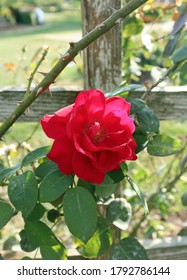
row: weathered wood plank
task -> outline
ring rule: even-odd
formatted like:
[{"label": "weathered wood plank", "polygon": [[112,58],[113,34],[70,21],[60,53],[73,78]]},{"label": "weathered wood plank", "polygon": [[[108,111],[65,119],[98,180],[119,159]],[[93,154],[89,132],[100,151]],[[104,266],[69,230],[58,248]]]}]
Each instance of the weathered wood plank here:
[{"label": "weathered wood plank", "polygon": [[146,248],[150,259],[153,260],[187,260],[187,236],[178,236],[174,237],[168,237],[161,239],[149,240],[145,240],[141,242],[144,247]]},{"label": "weathered wood plank", "polygon": [[[153,93],[148,100],[148,104],[158,115],[161,120],[173,120],[177,119],[186,120],[187,118],[187,87],[168,87],[164,89],[155,89]],[[32,122],[40,120],[43,115],[48,114],[52,114],[59,109],[68,105],[74,103],[75,99],[77,95],[82,89],[62,88],[55,87],[51,89],[53,94],[52,98],[48,93],[46,93],[40,96],[32,105],[30,109],[30,117],[22,116],[18,121],[23,121]],[[22,100],[24,93],[24,89],[12,88],[0,88],[0,122],[3,122],[14,110],[18,101]],[[141,98],[143,91],[138,90],[130,93],[130,97],[137,97]]]},{"label": "weathered wood plank", "polygon": [[[120,21],[116,26],[95,41],[87,48],[83,51],[84,57],[84,76],[85,88],[100,88],[101,90],[108,91],[112,90],[121,82],[121,78],[122,48],[122,34],[121,30],[122,25]],[[121,8],[121,0],[116,1],[114,0],[107,0],[103,1],[97,0],[92,1],[88,0],[82,0],[82,23],[83,35],[92,30],[112,14],[112,8],[115,8],[117,10]]]}]

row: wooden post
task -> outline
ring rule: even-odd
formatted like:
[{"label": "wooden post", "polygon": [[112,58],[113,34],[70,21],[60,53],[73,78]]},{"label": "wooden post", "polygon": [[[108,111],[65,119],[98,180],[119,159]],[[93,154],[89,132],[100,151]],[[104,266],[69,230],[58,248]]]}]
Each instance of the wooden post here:
[{"label": "wooden post", "polygon": [[[84,85],[85,89],[91,88],[100,89],[104,91],[104,92],[108,92],[114,89],[121,81],[121,66],[122,56],[121,33],[121,21],[116,26],[99,38],[88,47],[84,52]],[[104,0],[106,1],[96,0],[91,1],[89,0],[82,0],[82,25],[83,35],[95,28],[97,26],[113,13],[114,9],[120,9],[121,5],[121,0]]]}]

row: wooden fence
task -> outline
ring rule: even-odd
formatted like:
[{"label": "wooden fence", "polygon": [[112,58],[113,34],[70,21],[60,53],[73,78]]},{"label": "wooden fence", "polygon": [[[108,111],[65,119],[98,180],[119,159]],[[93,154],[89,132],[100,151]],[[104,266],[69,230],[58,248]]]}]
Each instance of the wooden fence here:
[{"label": "wooden fence", "polygon": [[[155,88],[152,94],[148,99],[147,103],[157,114],[161,120],[175,120],[180,119],[187,120],[187,85],[182,87],[177,87]],[[43,116],[46,114],[52,114],[59,109],[68,105],[74,103],[77,94],[83,89],[79,88],[67,88],[51,87],[52,95],[52,98],[47,92],[42,95],[31,105],[30,110],[30,116],[22,116],[18,121],[34,122],[39,120]],[[15,108],[17,103],[22,100],[25,92],[25,89],[7,87],[5,88],[0,88],[0,122],[2,122],[13,112]],[[136,97],[141,98],[143,91],[141,90],[137,90],[129,93],[129,97]]]}]

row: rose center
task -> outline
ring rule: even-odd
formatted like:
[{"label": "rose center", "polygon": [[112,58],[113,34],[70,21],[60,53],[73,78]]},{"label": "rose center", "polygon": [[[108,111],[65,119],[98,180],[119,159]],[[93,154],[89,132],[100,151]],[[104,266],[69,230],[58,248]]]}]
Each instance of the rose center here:
[{"label": "rose center", "polygon": [[89,124],[87,130],[86,128],[86,133],[89,135],[93,142],[98,143],[104,140],[106,136],[106,132],[102,125],[98,122],[94,122],[94,123]]}]

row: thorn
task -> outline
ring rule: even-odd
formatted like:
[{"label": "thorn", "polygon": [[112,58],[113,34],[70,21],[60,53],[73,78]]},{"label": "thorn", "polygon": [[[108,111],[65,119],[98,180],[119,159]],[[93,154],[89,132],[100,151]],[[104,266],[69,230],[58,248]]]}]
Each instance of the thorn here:
[{"label": "thorn", "polygon": [[72,59],[72,63],[73,61],[76,65],[77,64],[75,60],[76,59]]},{"label": "thorn", "polygon": [[75,43],[73,42],[69,42],[70,47],[72,50],[75,46]]},{"label": "thorn", "polygon": [[37,71],[38,73],[44,75],[42,76],[46,77],[48,73],[44,72]]},{"label": "thorn", "polygon": [[12,122],[16,117],[16,115],[13,115],[11,119]]},{"label": "thorn", "polygon": [[118,9],[113,8],[112,6],[108,5],[109,8],[114,12],[118,11],[116,10]]},{"label": "thorn", "polygon": [[37,96],[43,92],[43,88],[41,86],[37,91],[36,96]]},{"label": "thorn", "polygon": [[60,56],[62,59],[64,61],[68,59],[70,55],[69,53],[65,53],[64,55],[60,54]]},{"label": "thorn", "polygon": [[100,30],[104,28],[106,26],[104,25],[106,24],[102,23],[96,27]]},{"label": "thorn", "polygon": [[24,115],[27,117],[30,117],[30,111],[29,107],[25,109],[27,110],[24,111]]},{"label": "thorn", "polygon": [[51,97],[53,96],[51,91],[49,87],[48,89],[49,93]]},{"label": "thorn", "polygon": [[22,105],[23,100],[19,101],[18,100],[16,104],[19,106],[21,103]]},{"label": "thorn", "polygon": [[0,138],[0,141],[4,141],[3,142],[5,141],[4,138]]},{"label": "thorn", "polygon": [[125,20],[122,18],[120,18],[116,20],[116,24],[120,24]]}]

